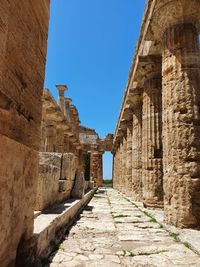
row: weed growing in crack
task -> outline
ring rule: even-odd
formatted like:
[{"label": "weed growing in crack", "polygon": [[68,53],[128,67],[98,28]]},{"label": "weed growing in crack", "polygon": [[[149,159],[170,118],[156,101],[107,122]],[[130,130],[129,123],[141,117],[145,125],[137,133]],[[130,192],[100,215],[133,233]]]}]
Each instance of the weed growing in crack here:
[{"label": "weed growing in crack", "polygon": [[150,218],[149,222],[151,222],[156,223],[158,221],[156,219],[152,217],[153,218]]},{"label": "weed growing in crack", "polygon": [[192,247],[190,243],[186,242],[184,242],[183,245],[189,249],[192,249]]},{"label": "weed growing in crack", "polygon": [[169,233],[170,237],[172,237],[176,242],[180,242],[180,240],[178,236],[180,235],[178,233],[170,232]]},{"label": "weed growing in crack", "polygon": [[118,215],[114,215],[113,218],[122,218],[129,217],[131,216],[127,215],[120,214]]},{"label": "weed growing in crack", "polygon": [[60,244],[59,249],[60,250],[64,252],[65,250],[62,244],[61,246]]},{"label": "weed growing in crack", "polygon": [[51,244],[53,251],[55,251],[59,249],[60,248],[60,244],[58,240],[56,239],[54,240],[52,240],[50,244]]},{"label": "weed growing in crack", "polygon": [[131,251],[129,251],[123,250],[123,252],[121,256],[131,257],[140,256],[148,256],[162,253],[167,252],[168,252],[167,250],[163,250],[152,252],[139,252],[135,253]]}]

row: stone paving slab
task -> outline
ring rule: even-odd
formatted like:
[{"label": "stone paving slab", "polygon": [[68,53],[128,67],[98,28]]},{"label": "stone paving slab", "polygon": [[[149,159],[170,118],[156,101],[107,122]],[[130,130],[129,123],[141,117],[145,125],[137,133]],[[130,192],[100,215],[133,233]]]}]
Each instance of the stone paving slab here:
[{"label": "stone paving slab", "polygon": [[91,201],[69,233],[64,239],[58,251],[54,252],[50,257],[49,267],[69,267],[73,266],[80,267],[113,267],[117,266],[154,267],[163,267],[180,266],[188,267],[192,266],[196,267],[200,267],[200,257],[189,248],[177,240],[175,236],[171,235],[152,217],[150,217],[138,208],[121,194],[114,190],[109,188],[103,189],[98,190],[94,197]]}]

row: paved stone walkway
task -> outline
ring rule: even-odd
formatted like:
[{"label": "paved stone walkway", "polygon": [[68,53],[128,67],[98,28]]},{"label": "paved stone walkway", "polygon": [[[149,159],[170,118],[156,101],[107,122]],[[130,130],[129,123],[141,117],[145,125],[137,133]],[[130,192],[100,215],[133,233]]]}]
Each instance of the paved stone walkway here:
[{"label": "paved stone walkway", "polygon": [[82,267],[86,266],[91,267],[138,266],[152,267],[157,266],[161,267],[182,266],[187,266],[200,267],[200,257],[192,251],[185,245],[177,241],[177,237],[173,233],[169,233],[148,214],[143,213],[142,211],[116,191],[112,189],[100,189],[83,212],[80,219],[72,228],[69,234],[61,244],[59,250],[50,257],[51,260],[50,267],[69,267],[73,266]]}]

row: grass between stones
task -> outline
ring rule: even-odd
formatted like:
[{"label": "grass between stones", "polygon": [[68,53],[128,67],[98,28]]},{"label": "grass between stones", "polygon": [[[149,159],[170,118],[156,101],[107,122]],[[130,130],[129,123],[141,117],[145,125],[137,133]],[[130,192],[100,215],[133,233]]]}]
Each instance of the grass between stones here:
[{"label": "grass between stones", "polygon": [[164,231],[168,232],[169,236],[173,238],[176,242],[178,242],[182,244],[187,248],[193,251],[195,254],[200,255],[200,253],[196,251],[196,250],[192,248],[192,246],[189,242],[185,242],[181,241],[180,237],[179,239],[179,234],[174,232],[172,232],[165,227],[153,217],[153,215],[149,213],[148,212],[143,210],[136,204],[124,196],[123,197],[135,207],[139,209],[143,214],[150,218],[149,222],[151,222],[158,223],[160,228],[166,230]]},{"label": "grass between stones", "polygon": [[122,218],[131,217],[128,215],[118,214],[120,215],[112,215],[114,219],[115,218]]},{"label": "grass between stones", "polygon": [[135,253],[131,251],[123,250],[122,252],[118,253],[116,253],[116,255],[125,257],[129,257],[142,256],[148,256],[162,253],[167,252],[169,251],[167,250],[163,250],[152,252],[139,252]]}]

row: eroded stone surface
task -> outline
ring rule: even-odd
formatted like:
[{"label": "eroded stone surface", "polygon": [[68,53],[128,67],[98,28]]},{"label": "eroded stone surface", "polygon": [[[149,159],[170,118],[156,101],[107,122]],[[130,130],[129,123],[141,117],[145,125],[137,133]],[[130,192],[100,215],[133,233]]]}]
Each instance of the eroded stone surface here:
[{"label": "eroded stone surface", "polygon": [[200,262],[200,257],[180,243],[175,241],[173,237],[157,223],[147,216],[133,204],[116,191],[112,189],[100,189],[83,212],[80,218],[63,241],[58,251],[51,255],[49,267],[74,266],[150,266],[154,267],[185,266],[189,267],[195,266],[199,266]]}]

